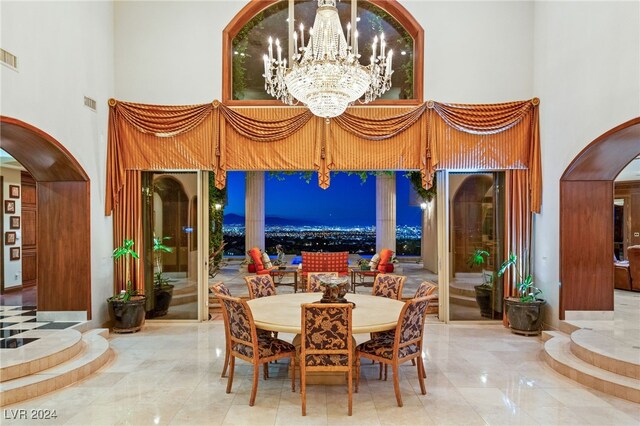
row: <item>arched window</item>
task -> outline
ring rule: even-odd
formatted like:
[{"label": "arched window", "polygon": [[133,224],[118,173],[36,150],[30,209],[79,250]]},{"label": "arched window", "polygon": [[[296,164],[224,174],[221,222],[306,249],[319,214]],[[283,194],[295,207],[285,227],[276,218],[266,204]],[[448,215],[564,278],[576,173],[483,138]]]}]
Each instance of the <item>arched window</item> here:
[{"label": "arched window", "polygon": [[[262,56],[266,53],[268,36],[279,39],[284,52],[288,52],[289,35],[302,23],[307,27],[313,24],[318,0],[253,0],[240,11],[223,31],[223,101],[228,104],[245,105],[284,105],[265,92],[263,73],[264,68]],[[394,50],[392,88],[374,103],[379,104],[415,104],[423,102],[423,30],[414,18],[395,0],[358,0],[357,5],[360,63],[367,66],[371,53],[371,45],[374,35],[384,32],[389,48]],[[337,5],[341,21],[344,25],[351,20],[351,0],[340,0]]]}]

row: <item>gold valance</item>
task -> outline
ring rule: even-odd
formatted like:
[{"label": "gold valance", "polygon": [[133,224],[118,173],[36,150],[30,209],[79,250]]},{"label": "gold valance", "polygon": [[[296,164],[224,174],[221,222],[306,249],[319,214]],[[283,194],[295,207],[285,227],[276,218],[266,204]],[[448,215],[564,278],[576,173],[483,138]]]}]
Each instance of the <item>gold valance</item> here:
[{"label": "gold valance", "polygon": [[429,102],[415,108],[399,107],[353,107],[337,118],[326,120],[314,116],[304,107],[229,107],[216,101],[209,104],[186,106],[169,106],[147,105],[110,100],[106,214],[110,214],[125,183],[125,170],[155,170],[198,169],[216,171],[216,187],[224,188],[227,170],[314,170],[318,172],[319,185],[324,188],[329,186],[329,171],[334,170],[421,170],[424,188],[430,187],[435,169],[479,169],[492,170],[525,169],[529,171],[531,210],[539,212],[541,196],[541,178],[537,99],[525,101],[490,105],[470,105]]}]

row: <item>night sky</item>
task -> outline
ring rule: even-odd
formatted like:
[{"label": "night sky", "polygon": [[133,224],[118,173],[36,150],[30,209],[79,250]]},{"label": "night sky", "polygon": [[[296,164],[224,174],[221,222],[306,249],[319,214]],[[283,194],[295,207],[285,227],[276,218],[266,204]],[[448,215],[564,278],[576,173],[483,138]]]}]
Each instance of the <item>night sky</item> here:
[{"label": "night sky", "polygon": [[[362,183],[359,177],[354,175],[349,176],[344,173],[332,174],[330,187],[324,191],[318,186],[317,175],[314,174],[310,183],[306,183],[299,175],[283,175],[284,180],[279,180],[266,174],[265,181],[265,205],[266,215],[299,220],[308,220],[310,225],[336,225],[340,226],[361,225],[375,225],[375,176],[369,176],[366,182]],[[400,171],[397,175],[397,225],[420,226],[420,207],[409,205],[410,184]],[[225,214],[236,214],[244,217],[245,203],[245,172],[229,172],[227,175],[228,203],[225,209]]]}]

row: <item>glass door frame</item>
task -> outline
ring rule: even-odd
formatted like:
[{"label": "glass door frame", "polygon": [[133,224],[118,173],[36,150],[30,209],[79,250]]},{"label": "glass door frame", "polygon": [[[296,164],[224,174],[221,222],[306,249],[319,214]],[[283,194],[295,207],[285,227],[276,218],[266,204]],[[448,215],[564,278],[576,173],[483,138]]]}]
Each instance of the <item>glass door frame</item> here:
[{"label": "glass door frame", "polygon": [[144,170],[143,173],[163,174],[180,173],[195,173],[197,185],[196,192],[197,201],[196,212],[196,221],[198,229],[196,242],[198,253],[197,268],[196,272],[197,280],[197,314],[195,319],[170,319],[156,318],[149,320],[153,323],[179,323],[200,322],[208,320],[208,252],[209,228],[208,223],[209,213],[208,204],[209,200],[208,181],[209,172],[200,170],[184,169],[176,170]]},{"label": "glass door frame", "polygon": [[447,324],[471,324],[469,325],[482,324],[493,325],[502,323],[502,318],[498,318],[494,320],[452,320],[450,316],[450,290],[451,274],[450,270],[451,262],[451,247],[450,216],[451,212],[450,189],[450,174],[473,173],[479,172],[488,173],[503,172],[503,170],[484,170],[480,171],[472,170],[437,170],[437,208],[438,256],[438,285],[439,307],[439,320]]}]

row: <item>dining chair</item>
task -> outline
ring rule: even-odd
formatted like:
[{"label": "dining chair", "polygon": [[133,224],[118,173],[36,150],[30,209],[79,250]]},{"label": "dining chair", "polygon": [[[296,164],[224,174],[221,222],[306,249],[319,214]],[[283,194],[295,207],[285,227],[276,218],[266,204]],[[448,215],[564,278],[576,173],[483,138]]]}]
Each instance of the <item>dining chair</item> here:
[{"label": "dining chair", "polygon": [[322,292],[321,283],[323,279],[333,278],[337,278],[340,274],[337,272],[309,272],[307,276],[306,285],[306,292]]},{"label": "dining chair", "polygon": [[352,415],[353,356],[352,323],[352,305],[348,303],[311,303],[302,305],[301,322],[300,369],[302,415],[306,416],[306,373],[313,371],[342,371],[347,374],[348,390],[348,416]]},{"label": "dining chair", "polygon": [[402,308],[393,338],[386,333],[365,342],[356,347],[357,379],[359,380],[360,361],[361,357],[376,361],[392,367],[394,383],[394,389],[398,406],[403,406],[400,390],[398,373],[400,364],[416,358],[419,381],[422,395],[426,394],[424,379],[424,366],[422,360],[422,349],[424,330],[424,323],[430,298],[426,296],[408,300]]},{"label": "dining chair", "polygon": [[276,294],[276,288],[273,279],[270,275],[252,275],[248,276],[245,276],[244,279],[248,289],[250,299],[272,296]]},{"label": "dining chair", "polygon": [[[229,363],[230,352],[229,321],[226,310],[223,306],[222,312],[223,316],[223,320],[225,331],[225,354],[223,370],[222,369],[221,377],[225,377],[227,372],[227,368]],[[232,297],[230,292],[223,282],[217,282],[210,286],[210,288],[218,299],[220,295]],[[219,302],[222,308],[222,301]]]},{"label": "dining chair", "polygon": [[[427,296],[432,296],[428,298],[431,300],[434,298],[431,294],[434,293],[437,287],[434,283],[427,281],[423,281],[419,286],[414,296],[414,299]],[[384,334],[388,334],[388,338],[393,338],[396,330],[391,330],[383,332],[372,333],[372,338],[381,336]],[[388,371],[388,365],[384,365],[384,379],[386,382]],[[382,364],[380,364],[380,370],[379,379],[382,379]],[[423,368],[423,377],[426,378],[426,372]],[[412,359],[412,365],[416,365],[415,359]]]},{"label": "dining chair", "polygon": [[254,406],[258,385],[259,367],[261,364],[266,369],[269,362],[286,357],[290,358],[291,382],[291,390],[295,392],[295,361],[296,349],[292,344],[265,334],[258,335],[251,311],[246,302],[241,299],[219,294],[219,298],[227,315],[230,341],[230,355],[229,376],[227,384],[226,393],[231,392],[234,377],[235,359],[239,358],[253,364],[253,383],[248,406]]},{"label": "dining chair", "polygon": [[390,298],[392,299],[401,300],[402,296],[402,290],[407,277],[398,275],[380,273],[375,278],[372,291],[372,295]]}]

